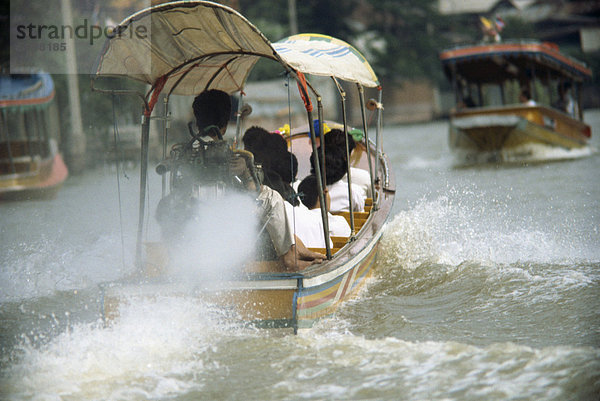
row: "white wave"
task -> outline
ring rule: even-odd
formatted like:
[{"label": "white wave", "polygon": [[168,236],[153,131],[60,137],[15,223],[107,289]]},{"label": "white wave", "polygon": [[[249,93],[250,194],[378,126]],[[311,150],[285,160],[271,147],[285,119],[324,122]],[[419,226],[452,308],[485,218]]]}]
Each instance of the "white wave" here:
[{"label": "white wave", "polygon": [[63,242],[59,232],[57,236],[52,238],[45,236],[26,244],[16,244],[2,255],[2,263],[3,267],[0,271],[0,302],[4,302],[27,299],[50,295],[58,291],[91,288],[104,281],[115,280],[130,272],[133,256],[131,252],[122,253],[121,240],[119,235],[100,235],[95,241],[76,244]]},{"label": "white wave", "polygon": [[430,158],[426,158],[419,156],[412,156],[404,165],[406,169],[413,170],[423,170],[433,168],[441,168],[445,167],[450,164],[452,159],[449,157]]},{"label": "white wave", "polygon": [[[409,342],[393,338],[371,339],[342,334],[335,336],[310,333],[297,340],[293,339],[304,351],[304,359],[300,361],[296,359],[280,363],[288,367],[287,378],[276,384],[303,399],[423,399],[434,400],[463,399],[474,400],[487,399],[491,400],[582,399],[599,391],[600,369],[600,350],[589,347],[548,347],[537,349],[512,343],[500,343],[482,347],[453,342]],[[318,366],[323,380],[312,380],[310,387],[295,378],[311,366],[313,370]],[[329,377],[337,377],[336,386],[330,386]]]},{"label": "white wave", "polygon": [[505,149],[499,152],[478,152],[476,153],[457,150],[453,153],[453,164],[458,166],[463,165],[493,163],[530,163],[547,162],[576,159],[588,157],[598,153],[598,149],[591,145],[587,145],[580,148],[567,149],[555,146],[551,146],[542,144],[526,144],[515,148]]},{"label": "white wave", "polygon": [[572,263],[578,260],[594,260],[599,257],[587,238],[578,238],[567,229],[565,234],[554,229],[548,233],[532,226],[528,218],[515,222],[508,206],[500,200],[486,199],[485,194],[477,194],[471,191],[461,191],[451,190],[448,196],[441,196],[432,201],[421,200],[412,209],[399,212],[388,224],[382,242],[380,258],[384,263],[401,266],[409,271],[424,263],[432,263],[457,265],[465,261],[474,261],[482,263],[499,263],[508,264],[520,262],[559,263]]},{"label": "white wave", "polygon": [[[78,325],[41,346],[35,346],[27,341],[20,345],[18,362],[9,367],[5,372],[4,383],[0,382],[8,399],[15,400],[108,399],[115,400],[136,400],[169,398],[202,387],[203,382],[194,380],[196,372],[211,372],[217,362],[211,360],[210,355],[217,351],[218,344],[213,339],[236,333],[224,318],[225,313],[193,298],[157,297],[152,300],[138,300],[122,307],[120,317],[110,326],[105,328],[99,323],[87,325]],[[244,335],[251,335],[251,331],[245,330]]]}]

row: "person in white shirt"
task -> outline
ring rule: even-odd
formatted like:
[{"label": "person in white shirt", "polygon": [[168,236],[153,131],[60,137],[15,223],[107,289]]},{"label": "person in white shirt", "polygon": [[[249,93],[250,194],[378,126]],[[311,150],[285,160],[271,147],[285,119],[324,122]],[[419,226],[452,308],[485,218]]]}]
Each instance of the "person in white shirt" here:
[{"label": "person in white shirt", "polygon": [[[341,149],[334,147],[326,148],[325,157],[326,182],[328,191],[331,201],[331,206],[329,210],[333,212],[350,211],[350,206],[348,188],[348,183],[342,180],[346,173],[347,166],[345,154]],[[353,211],[358,212],[364,211],[365,201],[366,195],[364,189],[353,182],[351,186],[352,202]],[[314,160],[311,154],[311,173],[314,173]],[[320,155],[320,147],[316,149]]]},{"label": "person in white shirt", "polygon": [[[360,187],[363,197],[368,198],[372,197],[370,173],[366,170],[354,167],[350,167],[350,171],[352,183]],[[344,134],[342,130],[338,129],[333,129],[326,133],[325,138],[326,151],[336,147],[345,157],[346,148]],[[347,134],[348,145],[350,154],[351,156],[353,151],[356,147],[356,144],[352,135]],[[346,173],[341,179],[346,183],[348,182],[348,177]]]},{"label": "person in white shirt", "polygon": [[[292,209],[288,207],[288,214],[295,213],[292,217],[287,218],[295,222],[295,232],[297,237],[309,248],[325,248],[325,244],[320,203],[318,193],[317,180],[314,175],[310,175],[303,179],[298,188],[300,196],[302,200],[302,205]],[[328,213],[329,233],[329,237],[334,236],[348,237],[351,233],[351,229],[345,218]],[[327,191],[325,194],[326,202],[329,202],[329,195]],[[329,239],[331,247],[332,245],[331,239]]]},{"label": "person in white shirt", "polygon": [[519,102],[523,104],[529,106],[534,106],[537,104],[536,103],[531,97],[529,90],[525,89],[523,89],[520,94],[519,97]]}]

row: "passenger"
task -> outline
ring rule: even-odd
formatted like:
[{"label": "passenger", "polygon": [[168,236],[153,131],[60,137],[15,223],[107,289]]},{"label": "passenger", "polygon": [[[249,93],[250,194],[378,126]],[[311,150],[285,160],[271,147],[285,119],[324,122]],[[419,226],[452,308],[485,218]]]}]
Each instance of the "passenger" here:
[{"label": "passenger", "polygon": [[[324,255],[313,252],[307,249],[302,242],[296,239],[293,233],[291,225],[287,218],[283,199],[280,194],[265,185],[256,188],[255,184],[244,158],[234,157],[230,161],[230,173],[240,178],[248,191],[258,193],[257,199],[262,213],[260,217],[263,223],[278,256],[286,270],[301,270],[314,263],[319,263],[323,260]],[[195,98],[192,106],[198,129],[203,140],[212,141],[221,140],[226,130],[231,110],[231,101],[228,94],[219,90],[209,90],[203,92]],[[157,212],[162,211],[166,208],[159,205]],[[169,196],[160,201],[165,201]],[[168,199],[166,203],[172,203]]]},{"label": "passenger", "polygon": [[[366,198],[372,198],[371,181],[371,177],[369,172],[363,169],[354,167],[350,167],[351,181],[362,189],[362,195]],[[331,148],[339,149],[345,159],[346,153],[346,146],[343,131],[339,129],[333,129],[325,135],[325,140],[326,152]],[[352,151],[356,148],[356,144],[352,135],[348,134],[347,135],[350,156],[352,157]],[[346,173],[341,181],[348,182],[348,176]]]},{"label": "passenger", "polygon": [[[313,175],[310,175],[303,179],[299,186],[299,190],[303,205],[307,208],[311,226],[303,225],[301,230],[296,226],[297,234],[308,247],[325,248],[322,220],[321,210],[318,192],[317,178]],[[351,229],[348,223],[344,217],[333,215],[328,212],[329,236],[337,236],[348,237],[351,233]],[[325,192],[325,197],[329,210],[330,202],[329,192]]]},{"label": "passenger", "polygon": [[245,149],[253,153],[256,163],[261,165],[264,172],[264,184],[277,191],[287,201],[296,207],[299,203],[296,193],[291,184],[297,174],[298,164],[296,156],[291,153],[287,150],[287,143],[281,135],[274,133],[270,133],[262,128],[254,126],[248,129],[244,135],[243,140]]},{"label": "passenger", "polygon": [[520,103],[527,106],[535,106],[536,102],[532,99],[530,93],[528,89],[524,89],[520,92],[519,99]]},{"label": "passenger", "polygon": [[561,111],[565,112],[573,117],[576,117],[578,112],[577,107],[571,95],[571,86],[570,82],[563,82],[558,85],[559,101],[555,102],[553,106]]},{"label": "passenger", "polygon": [[[335,212],[350,211],[349,203],[348,184],[341,179],[346,175],[346,161],[345,152],[341,153],[339,149],[334,148],[325,152],[325,165],[327,190],[330,196],[330,211]],[[351,187],[353,211],[361,212],[364,211],[365,200],[364,189],[352,182]],[[310,158],[311,166],[311,174],[315,174],[314,161],[313,154]],[[316,151],[320,155],[320,146]]]}]

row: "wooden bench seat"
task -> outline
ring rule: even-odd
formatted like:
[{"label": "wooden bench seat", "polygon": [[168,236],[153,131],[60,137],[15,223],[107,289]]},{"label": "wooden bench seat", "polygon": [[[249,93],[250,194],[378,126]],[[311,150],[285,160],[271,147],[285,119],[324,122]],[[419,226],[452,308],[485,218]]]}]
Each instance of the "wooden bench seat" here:
[{"label": "wooden bench seat", "polygon": [[[326,248],[315,248],[309,247],[308,249],[314,252],[316,252],[326,255]],[[331,250],[332,255],[333,255],[342,248],[334,247],[332,247]]]}]

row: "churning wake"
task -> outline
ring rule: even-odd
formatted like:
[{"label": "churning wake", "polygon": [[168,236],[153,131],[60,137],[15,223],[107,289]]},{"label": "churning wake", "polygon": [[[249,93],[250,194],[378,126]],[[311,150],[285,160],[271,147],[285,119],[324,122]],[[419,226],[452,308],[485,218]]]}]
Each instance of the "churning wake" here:
[{"label": "churning wake", "polygon": [[379,260],[387,265],[394,265],[410,270],[424,263],[435,263],[455,265],[468,261],[503,264],[520,263],[547,263],[570,264],[581,260],[598,262],[600,257],[597,245],[592,237],[575,233],[571,227],[565,226],[548,230],[535,226],[528,220],[515,221],[508,207],[499,200],[487,200],[483,194],[476,195],[471,192],[466,194],[468,199],[452,196],[441,196],[431,201],[420,200],[412,209],[399,212],[388,224],[383,238]]}]

